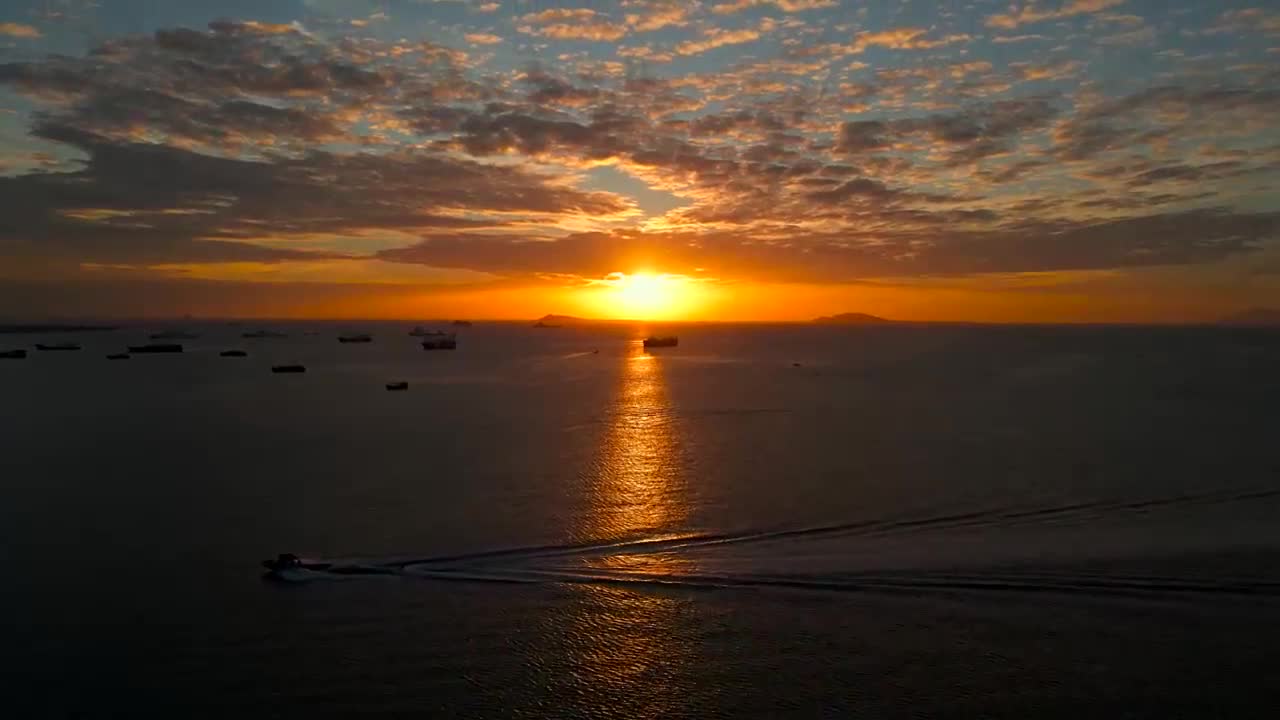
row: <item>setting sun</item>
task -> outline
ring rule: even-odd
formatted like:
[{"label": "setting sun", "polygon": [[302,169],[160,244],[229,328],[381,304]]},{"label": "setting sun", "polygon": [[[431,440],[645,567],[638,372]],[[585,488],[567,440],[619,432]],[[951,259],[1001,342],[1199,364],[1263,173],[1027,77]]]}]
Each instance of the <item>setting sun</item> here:
[{"label": "setting sun", "polygon": [[603,287],[597,299],[600,311],[612,317],[632,319],[671,319],[687,317],[691,313],[694,296],[690,280],[684,276],[638,272],[629,275],[616,271],[600,282]]}]

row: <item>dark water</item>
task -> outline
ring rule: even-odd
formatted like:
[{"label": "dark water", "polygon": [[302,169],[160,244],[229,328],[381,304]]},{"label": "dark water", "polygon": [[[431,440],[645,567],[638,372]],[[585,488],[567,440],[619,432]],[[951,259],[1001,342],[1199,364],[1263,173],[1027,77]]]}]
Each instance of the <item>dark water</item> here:
[{"label": "dark water", "polygon": [[[457,352],[422,352],[402,325],[293,325],[288,340],[240,340],[247,326],[205,325],[185,353],[107,362],[103,355],[144,339],[143,329],[76,335],[86,350],[0,362],[0,556],[4,702],[8,716],[261,716],[383,713],[465,717],[1153,717],[1265,717],[1280,701],[1280,333],[1216,329],[692,326],[679,328],[681,347],[644,354],[629,331],[483,325],[462,329]],[[284,550],[321,558],[404,564],[405,576],[325,579],[293,586],[263,582],[257,561]],[[372,345],[338,345],[341,330],[372,331]],[[306,375],[271,375],[270,364],[305,362]],[[229,347],[249,349],[248,359],[218,358]],[[38,340],[0,336],[0,350]],[[410,381],[408,393],[383,390],[393,380]]]}]

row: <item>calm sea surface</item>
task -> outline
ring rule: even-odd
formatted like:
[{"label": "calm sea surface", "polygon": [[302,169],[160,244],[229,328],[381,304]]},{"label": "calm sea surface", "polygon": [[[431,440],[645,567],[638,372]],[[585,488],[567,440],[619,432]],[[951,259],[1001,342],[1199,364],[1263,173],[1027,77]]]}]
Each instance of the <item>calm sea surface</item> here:
[{"label": "calm sea surface", "polygon": [[[228,717],[382,713],[447,717],[1271,717],[1280,700],[1280,333],[1201,328],[681,326],[648,328],[679,333],[680,347],[643,352],[640,329],[540,329],[495,323],[460,329],[457,351],[423,352],[404,324],[289,324],[287,339],[241,339],[260,325],[195,324],[185,353],[108,361],[103,355],[143,341],[151,327],[61,336],[0,335],[0,350],[59,340],[82,341],[85,350],[0,361],[0,653],[0,702],[7,717],[115,716]],[[259,561],[280,552],[404,567],[400,577],[322,577],[302,585],[264,582]],[[372,344],[338,344],[347,330],[373,333]],[[305,363],[303,375],[272,375],[271,364]],[[408,380],[408,392],[386,392],[385,382]],[[249,358],[219,358],[229,348],[247,349]]]}]

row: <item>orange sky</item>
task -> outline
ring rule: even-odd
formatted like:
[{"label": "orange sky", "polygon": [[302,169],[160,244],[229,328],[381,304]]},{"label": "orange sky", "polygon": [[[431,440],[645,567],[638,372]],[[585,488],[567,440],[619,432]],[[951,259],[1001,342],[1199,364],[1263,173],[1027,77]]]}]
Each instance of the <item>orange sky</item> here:
[{"label": "orange sky", "polygon": [[848,311],[906,320],[1021,322],[1197,322],[1280,302],[1280,141],[1276,133],[1275,31],[1280,13],[1245,0],[1167,5],[1126,1],[971,4],[949,9],[931,3],[614,1],[347,3],[265,3],[229,18],[218,3],[172,0],[161,10],[135,12],[117,3],[85,3],[78,31],[52,17],[0,8],[0,316],[447,317],[528,319],[551,313],[614,319],[799,321]]},{"label": "orange sky", "polygon": [[[1008,276],[996,283],[991,277],[908,280],[857,285],[707,281],[680,285],[667,297],[632,299],[608,284],[495,282],[467,285],[243,283],[226,281],[179,281],[157,284],[108,282],[82,287],[78,297],[34,295],[43,289],[30,285],[28,289],[53,315],[84,315],[79,309],[88,301],[107,316],[208,316],[421,319],[433,318],[530,319],[551,313],[603,319],[761,321],[806,321],[818,316],[853,311],[894,319],[918,321],[1058,322],[1206,322],[1267,299],[1276,287],[1266,277],[1255,287],[1212,284],[1199,292],[1185,292],[1190,283],[1179,272],[1146,272],[1137,279],[1105,272]],[[1183,288],[1179,302],[1170,302],[1170,288]],[[7,305],[5,290],[0,284],[0,303]]]}]

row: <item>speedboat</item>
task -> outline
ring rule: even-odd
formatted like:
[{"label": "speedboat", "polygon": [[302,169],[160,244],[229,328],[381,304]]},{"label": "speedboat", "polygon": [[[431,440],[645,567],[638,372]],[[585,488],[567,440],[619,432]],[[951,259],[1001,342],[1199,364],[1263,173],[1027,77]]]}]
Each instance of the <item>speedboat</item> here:
[{"label": "speedboat", "polygon": [[261,565],[268,570],[266,577],[270,579],[282,581],[297,582],[315,578],[333,567],[333,563],[305,560],[291,553],[281,553],[273,560],[263,560]]},{"label": "speedboat", "polygon": [[372,342],[372,337],[367,334],[355,334],[353,335],[345,335],[337,337],[340,343],[368,343]]},{"label": "speedboat", "polygon": [[0,359],[25,359],[27,356],[27,351],[24,349],[16,349],[14,350],[0,352]]},{"label": "speedboat", "polygon": [[642,345],[646,348],[669,347],[674,347],[678,345],[678,338],[674,336],[661,337],[657,336],[645,338]]},{"label": "speedboat", "polygon": [[307,560],[291,553],[280,553],[275,559],[263,560],[261,564],[269,570],[280,571],[293,569],[326,570],[332,567],[332,563]]},{"label": "speedboat", "polygon": [[429,338],[422,340],[422,346],[424,350],[429,350],[456,349],[456,336],[452,334],[448,334]]},{"label": "speedboat", "polygon": [[185,350],[182,344],[166,344],[158,343],[156,344],[149,344],[138,346],[129,346],[128,353],[139,354],[174,353],[181,353]]},{"label": "speedboat", "polygon": [[400,573],[396,568],[377,565],[343,564],[304,559],[290,553],[281,553],[275,559],[262,561],[261,565],[268,570],[267,577],[271,579],[292,582],[299,582],[327,576],[360,575],[395,575]]},{"label": "speedboat", "polygon": [[77,351],[81,349],[80,343],[55,343],[53,344],[36,344],[35,346],[38,351]]},{"label": "speedboat", "polygon": [[166,330],[151,334],[148,339],[155,340],[186,340],[195,339],[200,336],[183,330]]}]

